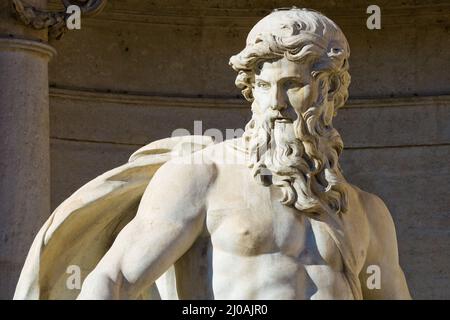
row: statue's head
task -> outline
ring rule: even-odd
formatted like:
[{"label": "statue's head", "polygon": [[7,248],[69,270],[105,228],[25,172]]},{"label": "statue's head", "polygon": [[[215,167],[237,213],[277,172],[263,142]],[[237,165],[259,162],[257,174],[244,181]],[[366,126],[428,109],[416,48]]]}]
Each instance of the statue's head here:
[{"label": "statue's head", "polygon": [[[296,99],[282,99],[298,96],[305,98],[314,98],[320,89],[326,86],[328,103],[325,112],[327,123],[336,113],[337,109],[343,106],[348,96],[348,88],[350,81],[348,70],[348,59],[350,55],[349,45],[343,33],[335,23],[321,13],[307,9],[298,9],[294,8],[289,10],[277,10],[260,20],[253,28],[248,35],[245,49],[230,59],[230,64],[238,73],[235,84],[241,89],[245,98],[250,101],[258,100],[262,103],[276,103],[281,105],[296,101]],[[267,74],[273,77],[272,82],[279,81],[267,91],[269,83],[263,78]],[[278,88],[280,101],[268,100],[268,96],[275,93]],[[302,111],[307,110],[311,102],[303,100]],[[275,79],[276,73],[282,69],[286,74],[279,74]],[[289,80],[287,76],[291,76],[294,72],[296,76]]]},{"label": "statue's head", "polygon": [[320,13],[312,10],[292,8],[288,10],[276,10],[258,22],[249,33],[245,49],[230,59],[230,64],[238,73],[236,84],[242,91],[245,98],[252,102],[253,117],[246,127],[244,138],[247,142],[251,157],[249,162],[256,179],[264,185],[277,185],[282,188],[284,196],[282,203],[306,212],[316,213],[323,211],[345,212],[347,204],[343,178],[339,167],[338,158],[343,148],[343,144],[339,134],[333,127],[332,120],[339,108],[347,101],[350,76],[348,72],[349,45],[343,33],[335,23]]}]

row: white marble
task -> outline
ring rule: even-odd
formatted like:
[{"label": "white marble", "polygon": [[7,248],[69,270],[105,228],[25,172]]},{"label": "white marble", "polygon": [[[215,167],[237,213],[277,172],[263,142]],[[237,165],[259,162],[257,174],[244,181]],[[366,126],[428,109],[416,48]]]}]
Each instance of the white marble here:
[{"label": "white marble", "polygon": [[[159,140],[137,151],[126,164],[103,174],[81,188],[58,207],[36,237],[24,267],[15,295],[15,299],[46,299],[67,298],[92,299],[343,299],[410,299],[409,291],[399,262],[395,229],[390,213],[381,199],[348,183],[340,170],[338,159],[344,144],[332,123],[333,117],[347,99],[350,77],[348,70],[349,47],[344,35],[332,21],[319,13],[309,10],[294,9],[276,11],[261,20],[249,33],[245,49],[230,59],[230,64],[238,73],[236,83],[252,106],[253,115],[243,137],[215,144],[208,137],[190,136]],[[68,265],[80,266],[84,282],[80,291],[67,289]],[[380,270],[379,287],[373,289],[370,270]]]}]

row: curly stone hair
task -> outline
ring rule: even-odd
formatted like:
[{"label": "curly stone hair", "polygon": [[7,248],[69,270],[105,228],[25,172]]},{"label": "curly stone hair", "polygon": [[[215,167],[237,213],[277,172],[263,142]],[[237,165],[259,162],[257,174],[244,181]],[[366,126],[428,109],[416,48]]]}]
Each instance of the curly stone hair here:
[{"label": "curly stone hair", "polygon": [[[252,89],[256,68],[260,62],[284,57],[291,61],[312,63],[312,75],[315,79],[324,73],[328,75],[329,94],[333,97],[333,110],[330,110],[330,117],[336,115],[337,110],[344,105],[348,97],[348,89],[351,77],[348,72],[350,51],[349,46],[344,34],[334,22],[319,12],[309,9],[301,9],[293,8],[288,11],[277,9],[260,21],[248,35],[246,47],[238,54],[231,57],[229,64],[238,74],[235,81],[236,86],[241,89],[244,97],[249,101],[253,101]],[[276,21],[282,21],[281,25]]]},{"label": "curly stone hair", "polygon": [[[248,35],[246,48],[238,54],[231,57],[230,64],[238,73],[236,84],[242,91],[245,98],[250,101],[254,100],[252,92],[256,70],[263,61],[284,58],[291,61],[311,64],[311,77],[318,82],[319,93],[318,100],[304,112],[294,124],[297,136],[303,146],[299,146],[299,150],[303,148],[305,161],[312,164],[307,172],[296,172],[290,177],[280,176],[279,183],[272,179],[272,183],[281,186],[284,196],[283,204],[295,207],[303,212],[318,213],[325,211],[343,213],[347,211],[347,198],[346,185],[338,160],[343,148],[343,142],[337,130],[333,128],[332,119],[347,100],[350,80],[348,59],[350,55],[349,45],[343,33],[335,23],[317,11],[293,8],[287,11],[283,10],[275,11],[258,22]],[[259,139],[257,131],[258,115],[254,114],[251,121],[247,124],[245,138],[249,141]],[[260,169],[268,166],[267,155],[249,164],[255,173],[255,177],[265,184],[264,177],[259,176]],[[261,146],[256,143],[255,150]],[[275,178],[277,172],[272,172]]]}]

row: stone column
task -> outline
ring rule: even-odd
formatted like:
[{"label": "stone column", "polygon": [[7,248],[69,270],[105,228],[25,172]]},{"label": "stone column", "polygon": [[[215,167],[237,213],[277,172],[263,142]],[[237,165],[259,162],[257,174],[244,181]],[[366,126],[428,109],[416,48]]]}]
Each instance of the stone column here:
[{"label": "stone column", "polygon": [[[48,61],[55,53],[54,49],[47,44],[47,30],[35,30],[20,23],[13,18],[9,1],[1,1],[0,6],[0,299],[12,299],[14,291],[20,272],[33,239],[39,228],[50,214],[50,184],[49,127]],[[43,9],[47,6],[47,0],[26,0],[27,4]]]}]

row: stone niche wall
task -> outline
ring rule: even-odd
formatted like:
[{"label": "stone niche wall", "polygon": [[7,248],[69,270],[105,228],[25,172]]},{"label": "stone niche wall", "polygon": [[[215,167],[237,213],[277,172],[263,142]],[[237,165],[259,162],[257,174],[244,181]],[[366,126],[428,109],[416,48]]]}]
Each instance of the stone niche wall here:
[{"label": "stone niche wall", "polygon": [[[209,128],[243,128],[250,117],[249,104],[243,100],[234,85],[235,72],[228,66],[228,58],[243,48],[247,32],[256,21],[274,8],[295,5],[297,1],[189,1],[164,1],[110,0],[105,11],[96,18],[82,20],[82,30],[69,32],[62,40],[50,43],[58,50],[58,55],[50,64],[51,161],[52,204],[53,208],[83,184],[103,172],[125,162],[134,150],[153,140],[169,136],[174,129],[185,128],[193,132],[193,121],[202,120],[203,131]],[[379,1],[382,17],[382,30],[366,29],[366,8],[371,3],[363,1],[345,1],[344,5],[333,1],[302,1],[300,5],[321,11],[339,24],[348,38],[353,53],[350,60],[352,79],[349,102],[339,113],[334,123],[342,135],[346,146],[342,158],[342,166],[349,181],[383,198],[391,211],[396,225],[401,262],[413,297],[420,299],[450,299],[449,241],[450,223],[450,58],[450,3],[443,1]],[[56,7],[56,1],[50,1],[50,6]]]}]

